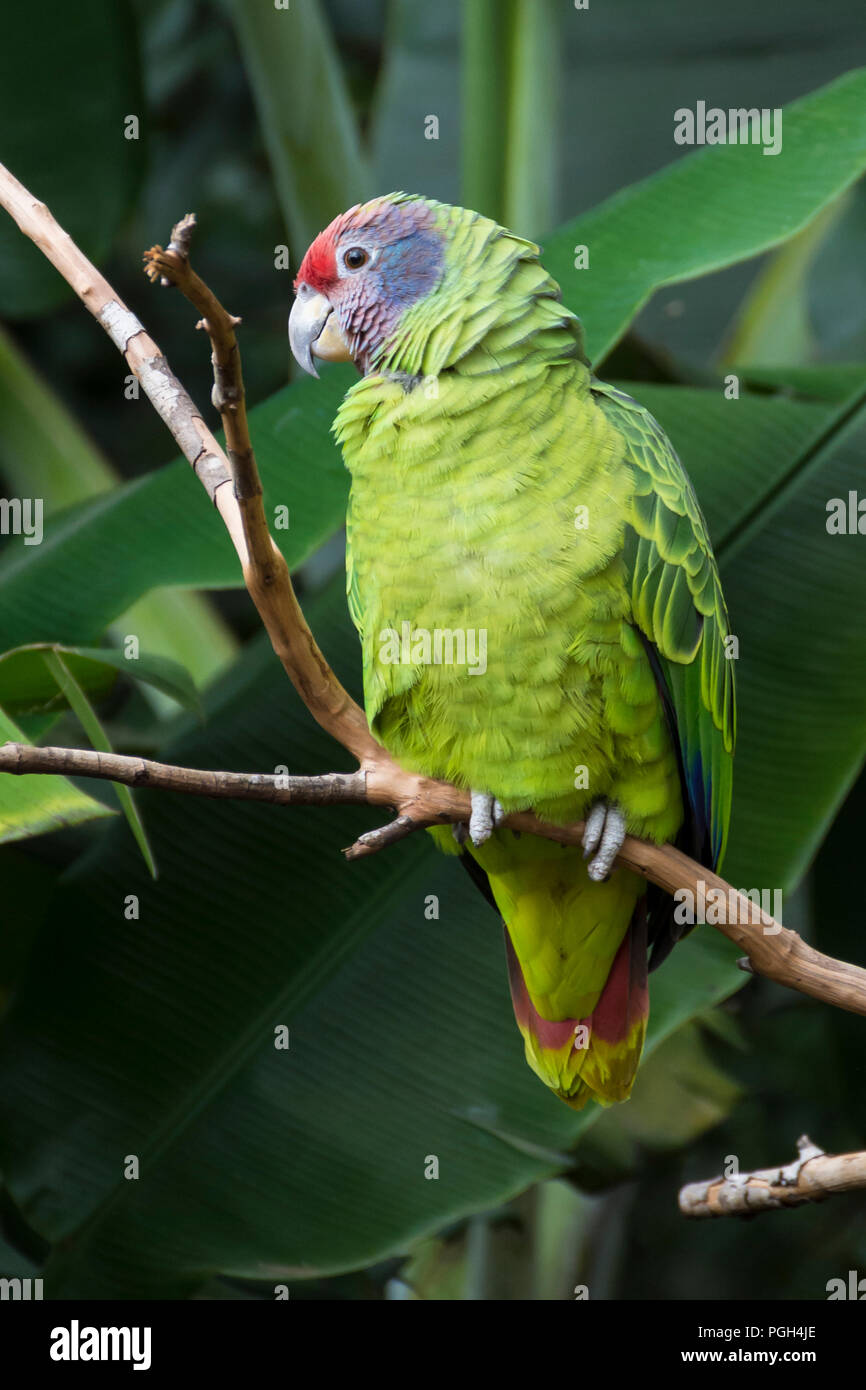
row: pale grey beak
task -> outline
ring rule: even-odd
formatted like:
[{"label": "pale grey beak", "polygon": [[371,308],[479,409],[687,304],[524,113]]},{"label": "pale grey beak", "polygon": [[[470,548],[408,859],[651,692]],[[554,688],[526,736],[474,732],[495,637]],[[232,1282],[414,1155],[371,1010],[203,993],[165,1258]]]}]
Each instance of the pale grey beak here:
[{"label": "pale grey beak", "polygon": [[337,316],[327,298],[303,283],[298,288],[297,295],[289,317],[289,336],[292,353],[299,365],[314,377],[319,377],[313,361],[313,354],[322,359],[334,361],[346,361],[352,359],[337,323]]}]

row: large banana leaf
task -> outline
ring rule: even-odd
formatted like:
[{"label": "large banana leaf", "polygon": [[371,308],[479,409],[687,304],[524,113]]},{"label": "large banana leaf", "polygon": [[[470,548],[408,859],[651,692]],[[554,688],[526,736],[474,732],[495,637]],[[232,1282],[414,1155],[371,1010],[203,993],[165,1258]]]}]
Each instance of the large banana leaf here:
[{"label": "large banana leaf", "polygon": [[[784,152],[765,159],[757,146],[715,146],[688,157],[563,227],[549,240],[544,261],[561,281],[565,300],[583,316],[593,356],[600,357],[612,346],[635,311],[661,285],[697,276],[758,254],[806,226],[866,168],[866,72],[854,72],[784,109]],[[46,544],[38,548],[12,544],[0,564],[0,649],[32,640],[90,641],[142,594],[161,585],[223,587],[241,584],[239,568],[217,521],[202,504],[188,466],[180,461],[46,524]],[[253,411],[253,430],[269,504],[290,506],[291,529],[275,535],[294,566],[343,519],[347,482],[328,431],[337,404],[352,377],[350,369],[329,370],[322,382],[300,381]],[[574,270],[574,245],[591,246],[589,270]],[[89,574],[86,591],[79,582],[82,572]]]},{"label": "large banana leaf", "polygon": [[[866,169],[866,74],[857,70],[782,108],[783,148],[778,156],[764,156],[759,146],[708,146],[633,184],[634,172],[673,158],[673,110],[707,91],[707,34],[724,61],[714,60],[711,90],[725,94],[718,104],[749,108],[756,104],[738,35],[763,23],[753,6],[737,20],[729,8],[716,17],[682,1],[673,19],[669,3],[664,18],[636,4],[626,19],[608,17],[608,27],[584,14],[560,14],[564,92],[560,120],[562,164],[567,164],[576,196],[593,198],[622,183],[628,186],[547,236],[544,197],[505,206],[501,161],[518,157],[509,146],[509,107],[520,98],[520,71],[508,72],[505,48],[514,5],[465,0],[462,6],[395,0],[390,52],[374,114],[373,146],[380,193],[396,186],[452,201],[464,200],[491,216],[513,218],[514,230],[529,236],[542,234],[545,263],[562,285],[565,301],[584,319],[590,356],[600,362],[655,291],[755,258],[809,227]],[[731,309],[730,287],[718,289],[707,280],[694,314],[716,321]],[[439,140],[407,142],[402,134],[428,111],[442,113]],[[815,79],[815,68],[789,52],[802,69],[778,83],[777,91],[798,90]],[[525,173],[527,183],[544,176],[554,142],[547,136],[536,148],[536,169]],[[801,1],[789,21],[805,32],[814,22],[814,10]],[[456,122],[448,116],[462,104],[463,188],[454,177],[460,161]],[[461,93],[457,57],[459,19],[466,27],[464,88]],[[672,97],[669,23],[674,26],[677,50],[676,98]],[[547,108],[557,77],[553,66],[539,104]],[[589,267],[575,270],[575,247],[588,247]],[[591,138],[598,112],[603,110],[607,139]],[[764,78],[762,105],[783,106]],[[856,257],[849,257],[845,286],[856,272]],[[635,52],[640,52],[640,82],[635,80]],[[518,154],[524,166],[532,152]]]},{"label": "large banana leaf", "polygon": [[[600,360],[614,346],[634,316],[658,288],[716,271],[771,249],[803,229],[866,170],[866,69],[859,69],[783,108],[783,148],[777,156],[764,157],[760,146],[732,144],[707,148],[626,189],[561,229],[548,242],[545,261],[562,286],[564,297],[584,318],[590,356]],[[586,245],[590,261],[587,269],[575,269],[574,247]]]},{"label": "large banana leaf", "polygon": [[[143,793],[140,799],[163,875],[153,886],[116,830],[67,876],[37,944],[35,969],[10,1015],[0,1056],[0,1163],[27,1221],[58,1248],[48,1268],[51,1292],[63,1295],[185,1295],[221,1271],[278,1282],[367,1263],[466,1213],[496,1203],[558,1168],[597,1112],[575,1115],[546,1092],[526,1068],[511,1017],[498,926],[453,862],[439,859],[420,838],[361,865],[345,866],[338,851],[371,816],[359,811],[276,810]],[[814,632],[829,623],[827,643],[837,640],[819,570],[829,568],[840,613],[862,606],[864,577],[855,542],[826,534],[814,494],[847,485],[852,458],[838,406],[765,397],[728,402],[715,393],[649,387],[640,392],[684,448],[723,555],[749,517],[755,529],[725,574],[741,648],[742,729],[747,754],[738,761],[735,836],[728,867],[740,886],[788,886],[863,752],[866,640],[854,626],[831,686],[836,722],[817,759],[798,763],[804,720],[826,721],[827,653]],[[212,697],[210,726],[161,751],[170,760],[310,772],[345,762],[299,706],[268,651],[261,647]],[[679,947],[653,982],[652,1046],[742,982],[730,944],[705,927]],[[339,585],[310,609],[310,619],[337,671],[351,683],[358,656]],[[800,531],[786,521],[786,508],[814,523],[814,542],[803,557]],[[130,893],[140,896],[140,922],[125,923],[122,904]],[[132,1153],[141,1161],[138,1181],[124,1179],[123,1162]],[[288,1051],[273,1046],[280,1024],[291,1030]],[[439,1179],[423,1176],[430,1155],[439,1158]],[[438,897],[439,918],[424,915],[430,895]],[[792,656],[778,669],[778,648],[787,644]],[[804,570],[791,605],[792,570]]]},{"label": "large banana leaf", "polygon": [[231,0],[230,9],[243,51],[286,227],[292,240],[292,257],[296,266],[312,238],[344,208],[374,193],[343,73],[319,0],[305,0],[304,4],[282,7],[263,5],[254,0]]},{"label": "large banana leaf", "polygon": [[[223,526],[184,459],[178,461],[46,521],[43,545],[37,547],[9,541],[0,560],[0,650],[38,639],[88,644],[141,597],[156,587],[220,588],[241,585],[240,565]],[[250,419],[273,532],[292,568],[298,565],[343,522],[349,479],[328,431],[337,403],[352,378],[346,369],[337,369],[326,382],[303,381],[281,391],[250,412]],[[287,528],[274,521],[276,507],[288,508]]]},{"label": "large banana leaf", "polygon": [[[203,1271],[278,1277],[348,1267],[401,1247],[416,1232],[510,1194],[562,1164],[558,1154],[589,1121],[556,1102],[526,1070],[511,1017],[497,920],[458,869],[419,838],[396,854],[350,869],[338,851],[371,817],[363,812],[279,812],[251,805],[191,803],[157,794],[140,798],[162,873],[151,886],[122,839],[112,837],[66,881],[59,895],[66,931],[42,935],[36,955],[51,966],[10,1015],[0,1062],[4,1173],[29,1222],[65,1248],[51,1272],[55,1294],[183,1293],[198,1284]],[[307,717],[263,647],[212,708],[213,739],[197,735],[166,751],[171,758],[312,772],[335,761],[332,746]],[[654,1041],[738,982],[726,944],[709,931],[689,946],[655,1000]],[[339,583],[328,600],[311,607],[311,617],[341,675],[356,656]],[[140,896],[140,922],[122,923],[122,904],[130,892]],[[50,1033],[62,1018],[67,1045],[51,1056]],[[123,1180],[125,1155],[140,1158],[140,1180]],[[441,1161],[439,1181],[424,1180],[425,1160],[432,1153]],[[56,1178],[37,1178],[41,1153],[52,1156]],[[289,1050],[274,1048],[274,1029],[290,1028]],[[439,897],[439,920],[426,920],[425,901]]]},{"label": "large banana leaf", "polygon": [[[732,829],[725,872],[745,888],[790,888],[806,869],[866,757],[866,632],[852,617],[866,606],[866,570],[858,560],[858,536],[829,534],[827,503],[862,488],[862,462],[866,441],[866,390],[862,371],[859,386],[834,408],[746,397],[736,401],[686,389],[642,388],[638,393],[668,429],[686,459],[711,523],[734,633],[739,638],[738,679],[739,726]],[[706,466],[724,437],[722,467]],[[835,369],[822,373],[829,395]],[[841,382],[850,387],[851,379],[843,368]],[[804,775],[804,755],[808,748],[809,773]]]},{"label": "large banana leaf", "polygon": [[[119,481],[113,469],[55,393],[43,381],[7,333],[0,331],[0,474],[11,495],[40,497],[47,516],[99,493],[108,492]],[[202,685],[228,664],[236,648],[232,635],[205,598],[192,592],[152,589],[125,615],[119,615],[127,632],[135,633],[147,649],[182,662]]]},{"label": "large banana leaf", "polygon": [[[111,828],[71,870],[45,910],[29,973],[9,1017],[0,1052],[0,1164],[26,1221],[56,1248],[47,1270],[52,1294],[187,1294],[224,1272],[278,1281],[365,1264],[560,1169],[597,1114],[563,1108],[527,1071],[511,1019],[497,922],[451,861],[440,860],[420,837],[362,865],[345,866],[338,851],[371,816],[359,811],[284,811],[142,793],[141,803],[163,876],[151,885],[121,831]],[[740,641],[741,739],[729,874],[741,887],[790,887],[808,860],[864,756],[866,640],[849,619],[866,597],[856,538],[826,533],[826,500],[855,488],[863,409],[850,376],[822,386],[813,373],[809,401],[657,388],[636,389],[670,432],[694,478],[722,558],[734,630]],[[602,353],[653,288],[754,255],[808,224],[864,167],[863,76],[856,73],[786,110],[785,156],[773,161],[750,149],[713,149],[686,160],[565,229],[546,257]],[[41,548],[12,548],[0,567],[0,646],[42,639],[92,641],[129,603],[158,584],[237,584],[236,560],[184,464],[175,466],[57,519]],[[316,772],[344,761],[304,713],[263,643],[210,696],[211,724],[160,750],[161,757],[206,765]],[[276,533],[294,565],[339,523],[346,483],[326,428],[347,378],[336,371],[323,384],[302,383],[268,403],[254,421],[269,505],[291,508],[291,531]],[[742,983],[728,943],[705,927],[680,947],[654,981],[650,1048]],[[308,614],[341,677],[352,685],[358,658],[339,583]],[[571,269],[574,242],[590,245],[592,273]],[[280,1025],[291,1029],[288,1050],[273,1046]],[[141,1162],[137,1181],[123,1176],[131,1154]],[[130,894],[139,898],[139,919],[123,916]],[[431,1155],[439,1160],[438,1178],[424,1177]]]},{"label": "large banana leaf", "polygon": [[[0,157],[15,175],[45,201],[86,254],[97,261],[105,257],[128,211],[142,173],[147,125],[138,115],[139,129],[128,124],[129,113],[142,113],[144,105],[131,0],[88,0],[80,6],[52,5],[49,12],[37,6],[15,5],[6,8],[0,52]],[[4,214],[0,221],[0,314],[15,318],[37,315],[72,298],[74,292]],[[60,112],[75,124],[72,130]]]}]

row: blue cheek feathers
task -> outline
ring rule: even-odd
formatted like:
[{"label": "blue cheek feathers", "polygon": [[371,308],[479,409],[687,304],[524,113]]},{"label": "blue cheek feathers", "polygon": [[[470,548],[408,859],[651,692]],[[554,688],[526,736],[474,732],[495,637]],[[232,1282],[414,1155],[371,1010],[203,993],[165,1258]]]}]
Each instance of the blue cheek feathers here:
[{"label": "blue cheek feathers", "polygon": [[431,292],[441,278],[443,255],[441,240],[437,233],[430,231],[419,231],[383,247],[376,262],[376,269],[382,303],[391,311],[387,316],[392,320],[407,307]]}]

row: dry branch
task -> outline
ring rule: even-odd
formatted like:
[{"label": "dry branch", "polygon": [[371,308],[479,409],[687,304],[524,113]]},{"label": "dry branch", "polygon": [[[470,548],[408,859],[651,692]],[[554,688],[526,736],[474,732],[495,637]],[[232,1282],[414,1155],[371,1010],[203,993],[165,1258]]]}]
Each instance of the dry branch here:
[{"label": "dry branch", "polygon": [[0,771],[17,775],[37,773],[84,777],[115,782],[134,788],[152,788],[213,799],[253,800],[283,805],[370,804],[364,771],[300,777],[283,774],[243,773],[192,769],[133,756],[92,750],[34,746],[9,742],[0,746]]},{"label": "dry branch", "polygon": [[[177,286],[196,308],[211,341],[215,381],[213,402],[223,418],[228,450],[227,458],[158,348],[135,317],[43,205],[0,164],[0,203],[59,271],[118,347],[217,507],[239,557],[245,583],[265,625],[275,651],[304,702],[319,724],[358,759],[360,772],[301,779],[196,771],[120,755],[9,744],[0,749],[0,771],[15,773],[69,773],[205,796],[266,800],[281,804],[366,804],[392,807],[396,819],[362,837],[345,852],[350,860],[372,853],[427,825],[468,820],[469,794],[452,786],[403,771],[372,735],[363,712],[331,672],[300,611],[284,558],[269,534],[259,477],[248,430],[234,316],[228,313],[189,265],[189,244],[195,220],[190,214],[175,226],[167,249],[154,247],[145,255],[149,278]],[[854,1013],[866,1014],[866,970],[823,956],[763,912],[755,922],[752,905],[719,877],[668,845],[659,847],[628,836],[617,860],[669,892],[688,889],[696,900],[711,887],[722,890],[725,905],[716,926],[747,952],[751,970]],[[530,811],[509,815],[506,826],[569,845],[581,845],[583,823],[559,827],[541,823]]]},{"label": "dry branch", "polygon": [[680,1190],[679,1209],[690,1218],[707,1218],[725,1216],[751,1216],[761,1212],[823,1200],[834,1193],[866,1188],[866,1152],[827,1155],[804,1135],[797,1142],[798,1158],[788,1165],[689,1184]]},{"label": "dry branch", "polygon": [[[255,461],[244,446],[245,414],[238,410],[238,399],[225,399],[223,419],[232,415],[243,504],[239,501],[231,463],[165,359],[138,319],[52,216],[51,212],[0,164],[0,203],[75,291],[118,348],[216,506],[239,556],[246,584],[283,666],[318,722],[364,764],[390,759],[371,735],[363,712],[339,683],[318,648],[298,606],[284,558],[268,534]],[[182,273],[175,260],[185,254],[182,225],[178,224],[180,252],[164,253],[165,278],[177,277],[178,286],[201,311],[207,308],[215,355],[220,361],[217,390],[226,385],[231,398],[232,356],[240,373],[232,324],[229,337],[223,319],[230,319],[199,279]]]},{"label": "dry branch", "polygon": [[[399,768],[393,781],[383,766],[373,780],[363,769],[353,774],[326,774],[315,777],[230,773],[181,768],[123,755],[7,743],[0,747],[0,773],[55,773],[93,777],[137,787],[158,788],[207,797],[263,800],[282,805],[364,804],[394,807],[399,811],[395,820],[362,836],[345,852],[348,859],[356,859],[383,849],[425,825],[468,820],[469,794],[447,784],[422,779],[411,814],[403,809],[406,775]],[[751,969],[784,985],[848,1011],[866,1015],[866,970],[821,954],[729,886],[723,879],[670,846],[658,846],[627,836],[617,861],[673,894],[686,889],[697,900],[715,886],[725,894],[720,906],[727,919],[713,925],[747,952]],[[510,828],[569,845],[582,845],[583,822],[562,826],[548,825],[527,812],[511,814],[504,823]]]}]

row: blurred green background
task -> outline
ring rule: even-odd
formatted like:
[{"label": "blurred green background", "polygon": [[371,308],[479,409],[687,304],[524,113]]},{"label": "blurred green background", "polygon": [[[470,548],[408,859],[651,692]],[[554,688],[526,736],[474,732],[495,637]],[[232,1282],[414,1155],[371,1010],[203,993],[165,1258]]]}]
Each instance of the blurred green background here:
[{"label": "blurred green background", "polygon": [[[692,474],[716,544],[740,652],[741,729],[729,877],[741,887],[783,888],[785,921],[827,953],[863,963],[860,843],[866,800],[866,570],[862,535],[827,535],[826,501],[866,487],[866,187],[866,29],[856,0],[730,3],[713,11],[678,0],[439,0],[148,0],[88,0],[5,16],[0,71],[0,159],[50,207],[147,326],[210,419],[209,355],[185,300],[144,280],[140,255],[190,209],[198,215],[194,263],[231,311],[242,315],[241,348],[267,507],[289,506],[291,527],[278,533],[314,631],[341,679],[358,694],[358,649],[343,597],[341,526],[348,481],[327,430],[351,371],[291,383],[286,327],[293,275],[310,238],[354,200],[398,188],[472,206],[541,241],[569,305],[582,315],[595,365],[655,411]],[[110,787],[0,776],[0,1275],[44,1273],[47,1297],[256,1298],[442,1299],[607,1298],[824,1298],[827,1280],[866,1269],[866,1212],[861,1194],[748,1222],[686,1223],[675,1205],[681,1183],[718,1174],[731,1154],[744,1170],[790,1161],[801,1132],[832,1151],[866,1147],[863,1021],[742,974],[721,935],[703,927],[654,975],[652,1035],[632,1101],[611,1111],[569,1112],[527,1070],[511,1015],[499,923],[458,869],[416,838],[376,860],[345,866],[338,849],[373,821],[360,811],[288,811],[141,792],[123,817]],[[105,737],[116,748],[203,767],[314,772],[350,765],[308,718],[265,643],[221,527],[146,399],[135,399],[116,351],[52,269],[4,216],[0,226],[0,488],[3,496],[45,499],[44,543],[0,536],[0,735],[77,746]],[[743,146],[691,151],[673,143],[674,111],[696,105],[785,109],[781,155]],[[59,689],[32,643],[63,643],[74,696]],[[135,680],[117,655],[131,634],[141,641]]]}]

